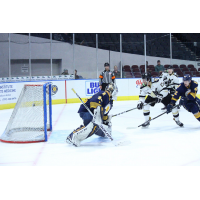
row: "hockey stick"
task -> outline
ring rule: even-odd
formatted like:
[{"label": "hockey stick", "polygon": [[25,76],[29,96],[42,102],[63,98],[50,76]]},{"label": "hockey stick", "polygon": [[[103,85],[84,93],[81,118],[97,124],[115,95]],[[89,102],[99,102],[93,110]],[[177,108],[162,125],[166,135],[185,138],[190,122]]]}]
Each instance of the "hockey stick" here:
[{"label": "hockey stick", "polygon": [[[138,126],[139,127],[146,123],[151,121],[167,113],[167,111],[165,111],[165,112],[149,120]],[[179,106],[177,105],[173,107],[173,109]]]},{"label": "hockey stick", "polygon": [[[118,143],[115,143],[113,140],[113,139],[110,134],[106,131],[102,125],[99,125],[99,127],[103,132],[111,141],[115,146],[117,146],[122,145],[126,143],[124,140],[124,142],[122,141]],[[93,117],[93,114],[87,106],[82,100],[80,97],[72,87],[72,90],[77,96],[84,106]]]},{"label": "hockey stick", "polygon": [[[114,117],[125,113],[133,110],[137,109],[137,106],[136,108],[130,109],[117,114],[116,114],[111,117]],[[155,101],[148,103],[142,106],[150,105],[149,104],[157,102]]]}]

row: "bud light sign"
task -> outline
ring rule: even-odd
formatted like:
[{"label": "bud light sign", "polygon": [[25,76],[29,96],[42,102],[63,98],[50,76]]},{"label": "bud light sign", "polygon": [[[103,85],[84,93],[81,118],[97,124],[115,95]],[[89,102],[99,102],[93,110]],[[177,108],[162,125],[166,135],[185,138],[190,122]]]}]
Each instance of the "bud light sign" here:
[{"label": "bud light sign", "polygon": [[99,82],[97,81],[86,81],[85,84],[85,88],[86,96],[91,96],[95,94],[100,91],[99,84]]}]

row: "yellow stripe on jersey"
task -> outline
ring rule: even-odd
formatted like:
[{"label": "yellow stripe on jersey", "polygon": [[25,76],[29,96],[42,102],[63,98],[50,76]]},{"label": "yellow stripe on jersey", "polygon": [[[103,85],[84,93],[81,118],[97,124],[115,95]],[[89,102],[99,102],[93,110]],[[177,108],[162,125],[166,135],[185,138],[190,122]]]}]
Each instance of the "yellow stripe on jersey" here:
[{"label": "yellow stripe on jersey", "polygon": [[98,103],[94,102],[90,102],[90,108],[97,108],[97,106],[102,106]]},{"label": "yellow stripe on jersey", "polygon": [[189,93],[192,97],[193,96],[194,99],[196,97],[196,93],[191,92]]},{"label": "yellow stripe on jersey", "polygon": [[195,114],[194,113],[195,118],[199,118],[200,116],[200,112],[199,112]]},{"label": "yellow stripe on jersey", "polygon": [[172,100],[176,101],[179,100],[173,97],[172,97],[171,101]]}]

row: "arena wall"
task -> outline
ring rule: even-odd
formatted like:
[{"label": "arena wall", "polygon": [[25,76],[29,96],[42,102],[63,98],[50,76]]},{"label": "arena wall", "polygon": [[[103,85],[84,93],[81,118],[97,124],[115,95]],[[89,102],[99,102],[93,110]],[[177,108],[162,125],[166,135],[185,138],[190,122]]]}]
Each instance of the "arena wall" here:
[{"label": "arena wall", "polygon": [[[51,81],[53,86],[52,103],[55,104],[76,103],[80,103],[80,101],[77,97],[72,90],[72,87],[76,91],[83,100],[90,97],[99,91],[99,86],[98,79],[88,79],[84,80],[65,80]],[[26,84],[41,83],[38,81],[36,82],[16,82],[0,83],[0,110],[14,108],[23,86]],[[134,100],[139,100],[139,90],[142,79],[132,78],[130,79],[115,79],[119,90],[118,94],[117,101]],[[200,82],[200,78],[192,78],[198,83]],[[198,94],[198,98],[200,95],[200,88],[198,88]],[[180,78],[179,82],[182,82],[182,78]]]}]

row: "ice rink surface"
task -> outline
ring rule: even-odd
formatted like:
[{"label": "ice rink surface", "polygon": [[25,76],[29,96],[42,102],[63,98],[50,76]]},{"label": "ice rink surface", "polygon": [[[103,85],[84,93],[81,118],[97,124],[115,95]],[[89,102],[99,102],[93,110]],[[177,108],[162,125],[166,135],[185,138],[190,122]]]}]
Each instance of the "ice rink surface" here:
[{"label": "ice rink surface", "polygon": [[[101,138],[98,136],[93,136],[82,142],[80,147],[76,147],[69,145],[65,142],[67,137],[71,132],[82,124],[82,120],[77,113],[80,104],[61,104],[57,105],[53,105],[53,131],[49,133],[49,137],[48,142],[25,144],[12,144],[0,142],[0,166],[200,166],[200,124],[191,113],[188,112],[181,107],[180,112],[180,121],[185,124],[183,128],[179,127],[174,121],[171,113],[163,115],[157,119],[153,120],[148,128],[137,127],[144,122],[143,112],[138,110],[131,111],[113,118],[112,121],[113,138],[117,141],[121,140],[130,142],[126,145],[122,146],[115,146],[106,138]],[[137,101],[116,101],[110,113],[116,114],[132,108],[136,107]],[[2,134],[6,126],[13,109],[0,110],[0,134]],[[162,113],[161,109],[163,105],[158,103],[155,107],[151,107],[151,116],[152,118]]]}]

